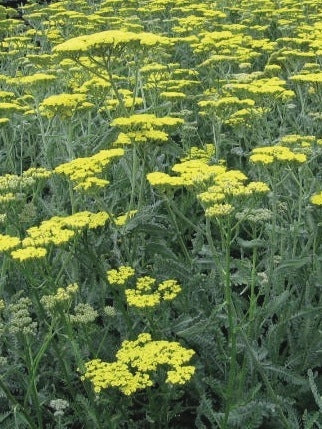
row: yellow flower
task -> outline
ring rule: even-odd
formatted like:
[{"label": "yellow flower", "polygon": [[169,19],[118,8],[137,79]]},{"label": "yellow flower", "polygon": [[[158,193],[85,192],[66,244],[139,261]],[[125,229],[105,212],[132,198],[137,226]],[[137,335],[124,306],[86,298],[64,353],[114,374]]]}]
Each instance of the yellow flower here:
[{"label": "yellow flower", "polygon": [[16,260],[18,260],[21,262],[32,259],[40,259],[46,256],[47,252],[48,251],[44,248],[40,247],[35,247],[29,246],[31,247],[24,247],[26,248],[16,250],[11,252],[11,257]]},{"label": "yellow flower", "polygon": [[140,129],[147,130],[155,128],[159,128],[165,126],[170,126],[170,127],[179,125],[184,123],[184,120],[180,118],[169,117],[165,117],[159,118],[155,116],[157,115],[151,114],[137,114],[127,117],[122,117],[114,119],[111,123],[111,126],[114,126],[127,129]]},{"label": "yellow flower", "polygon": [[130,395],[139,390],[154,385],[151,374],[157,370],[159,366],[165,365],[167,369],[167,374],[166,383],[177,384],[183,384],[190,380],[195,371],[195,367],[186,365],[194,354],[193,350],[183,348],[178,342],[160,341],[153,341],[149,334],[145,333],[139,335],[137,339],[133,341],[124,341],[116,355],[117,361],[110,363],[104,362],[99,359],[95,359],[90,361],[85,364],[85,372],[81,379],[91,381],[95,392],[100,393],[102,389],[113,387],[117,388],[126,395]]},{"label": "yellow flower", "polygon": [[136,290],[127,289],[125,292],[128,305],[131,306],[139,308],[145,308],[154,307],[160,303],[160,294],[156,292],[147,294],[141,293]]},{"label": "yellow flower", "polygon": [[102,179],[95,177],[89,177],[78,183],[79,184],[73,187],[77,191],[82,191],[86,192],[86,191],[95,189],[100,188],[104,188],[110,183],[108,180]]},{"label": "yellow flower", "polygon": [[300,153],[296,153],[287,147],[281,146],[268,146],[264,147],[261,147],[253,149],[250,156],[250,160],[254,163],[270,164],[275,161],[286,162],[295,162],[302,163],[306,162],[307,158],[305,154]]},{"label": "yellow flower", "polygon": [[182,99],[187,97],[187,95],[186,94],[182,92],[168,91],[164,91],[160,93],[160,96],[163,98],[172,100],[173,99]]},{"label": "yellow flower", "polygon": [[250,156],[250,160],[254,163],[270,164],[274,162],[274,157],[270,155],[264,154],[254,154]]},{"label": "yellow flower", "polygon": [[68,118],[72,116],[77,111],[90,109],[95,105],[86,101],[86,94],[75,94],[61,93],[63,94],[49,96],[40,103],[39,110],[42,115],[48,118],[51,118],[57,115],[63,118]]},{"label": "yellow flower", "polygon": [[55,81],[57,78],[55,75],[42,73],[37,73],[32,75],[13,78],[10,79],[8,83],[16,85],[19,85],[27,87],[37,86],[42,85],[46,85],[51,82]]},{"label": "yellow flower", "polygon": [[133,45],[136,47],[140,47],[160,45],[171,45],[171,41],[166,37],[147,32],[135,33],[129,31],[114,30],[110,30],[83,36],[79,36],[68,40],[54,47],[52,51],[62,56],[77,56],[81,54],[91,53],[95,52],[97,54],[100,52],[104,53],[109,49],[115,49],[116,47],[129,46]]},{"label": "yellow flower", "polygon": [[135,272],[135,271],[132,267],[128,266],[120,266],[118,270],[114,269],[107,271],[107,278],[110,284],[117,285],[124,285],[127,281],[130,278],[134,276]]},{"label": "yellow flower", "polygon": [[159,284],[157,291],[160,293],[163,300],[168,301],[172,300],[180,293],[182,289],[181,287],[176,280],[174,280],[168,279],[170,280],[166,280]]},{"label": "yellow flower", "polygon": [[315,205],[322,205],[322,191],[319,193],[315,194],[310,198],[310,202]]},{"label": "yellow flower", "polygon": [[20,113],[24,111],[25,109],[21,106],[18,104],[14,102],[0,102],[0,111],[1,115],[5,114],[8,115],[16,113]]},{"label": "yellow flower", "polygon": [[214,204],[206,209],[205,212],[206,217],[211,217],[209,218],[226,216],[233,212],[234,208],[231,204]]},{"label": "yellow flower", "polygon": [[36,247],[41,246],[47,246],[51,244],[57,245],[61,245],[71,240],[75,235],[78,232],[85,228],[94,229],[105,224],[109,217],[107,213],[105,212],[92,213],[87,211],[82,211],[69,216],[61,217],[56,216],[44,221],[38,226],[27,229],[27,236],[22,242],[23,247],[27,247],[32,246]]},{"label": "yellow flower", "polygon": [[132,210],[127,212],[123,215],[118,216],[114,221],[115,225],[120,226],[124,226],[127,222],[129,220],[134,217],[137,212],[137,210]]},{"label": "yellow flower", "polygon": [[7,251],[13,249],[19,245],[21,241],[20,240],[18,237],[7,235],[0,234],[0,251],[2,252]]},{"label": "yellow flower", "polygon": [[321,84],[322,82],[322,72],[317,72],[319,73],[312,73],[295,75],[290,77],[290,80],[293,80],[294,82],[307,83],[316,83]]},{"label": "yellow flower", "polygon": [[184,180],[180,177],[171,176],[165,173],[161,172],[154,172],[146,174],[147,179],[152,186],[161,187],[165,187],[169,186],[170,187],[183,186],[184,184]]}]

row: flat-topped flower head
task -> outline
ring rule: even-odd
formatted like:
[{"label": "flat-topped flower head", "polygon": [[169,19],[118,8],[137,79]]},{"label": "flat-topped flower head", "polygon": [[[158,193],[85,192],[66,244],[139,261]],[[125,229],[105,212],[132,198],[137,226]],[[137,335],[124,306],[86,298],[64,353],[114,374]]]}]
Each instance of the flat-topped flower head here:
[{"label": "flat-topped flower head", "polygon": [[87,101],[86,94],[79,94],[61,93],[61,94],[49,96],[40,103],[39,110],[42,116],[49,118],[56,116],[58,116],[64,119],[72,117],[76,111],[81,111],[91,109],[95,105]]},{"label": "flat-topped flower head", "polygon": [[137,210],[131,210],[122,215],[117,216],[114,220],[114,224],[119,227],[121,227],[127,224],[127,222],[131,219],[137,214]]},{"label": "flat-topped flower head", "polygon": [[42,259],[46,256],[47,252],[46,248],[41,247],[37,247],[29,246],[31,247],[27,247],[20,249],[15,250],[10,253],[11,257],[15,260],[17,260],[21,262],[28,260]]},{"label": "flat-topped flower head", "polygon": [[307,158],[305,154],[292,151],[289,147],[279,146],[270,146],[254,148],[251,153],[250,158],[251,163],[265,164],[270,164],[274,162],[287,162],[302,163],[306,162]]},{"label": "flat-topped flower head", "polygon": [[157,370],[159,366],[166,366],[167,370],[167,374],[166,383],[175,384],[184,384],[190,380],[195,371],[195,367],[187,364],[195,353],[193,350],[184,348],[177,342],[171,342],[163,340],[159,341],[153,341],[150,334],[145,333],[139,335],[137,339],[132,341],[124,341],[116,355],[116,361],[110,363],[104,362],[99,359],[95,359],[85,364],[85,372],[81,379],[91,381],[95,392],[100,393],[102,389],[113,387],[117,388],[126,395],[130,395],[134,393],[138,390],[146,388],[154,384],[152,374]]},{"label": "flat-topped flower head", "polygon": [[27,236],[22,241],[22,245],[24,248],[29,247],[45,247],[52,244],[58,246],[69,242],[74,236],[85,228],[94,229],[105,224],[109,217],[106,212],[93,213],[88,211],[73,213],[72,215],[63,217],[55,216],[50,219],[44,221],[38,226],[31,227],[27,229]]},{"label": "flat-topped flower head", "polygon": [[97,177],[103,172],[113,159],[121,157],[124,153],[124,149],[109,149],[105,150],[102,150],[95,154],[89,157],[81,157],[59,165],[54,169],[55,173],[67,176],[72,181],[75,183],[74,189],[80,191],[86,192],[90,190],[105,187],[110,183],[107,180]]},{"label": "flat-topped flower head", "polygon": [[209,186],[207,190],[198,194],[198,198],[204,207],[206,217],[213,218],[220,218],[232,214],[237,206],[238,207],[245,199],[258,195],[260,196],[267,193],[271,190],[265,182],[250,182],[246,185],[247,177],[243,172],[237,170],[229,170],[216,175],[213,180],[215,184],[211,186]]},{"label": "flat-topped flower head", "polygon": [[315,205],[322,206],[322,191],[319,193],[315,194],[311,196],[310,201],[311,203]]},{"label": "flat-topped flower head", "polygon": [[135,114],[128,117],[120,117],[115,119],[111,122],[111,126],[115,126],[124,129],[148,129],[159,128],[168,126],[170,127],[179,125],[184,123],[184,119],[167,116],[165,117],[158,117],[153,114]]},{"label": "flat-topped flower head", "polygon": [[52,51],[62,56],[70,57],[101,52],[110,50],[121,47],[127,46],[132,44],[136,47],[147,47],[159,45],[164,45],[168,46],[172,43],[171,40],[166,37],[147,32],[135,33],[130,31],[114,30],[110,30],[88,35],[80,36],[70,39],[54,47]]},{"label": "flat-topped flower head", "polygon": [[39,73],[35,73],[35,74],[27,76],[22,76],[9,79],[8,83],[12,84],[16,86],[30,87],[42,85],[46,85],[56,80],[57,76],[51,74]]},{"label": "flat-topped flower head", "polygon": [[153,114],[135,114],[128,117],[121,117],[114,119],[110,124],[123,130],[119,135],[117,139],[114,143],[114,145],[128,145],[137,143],[141,144],[146,143],[151,141],[159,143],[166,142],[168,141],[168,132],[160,128],[172,128],[180,125],[184,123],[184,119],[169,116],[159,117]]},{"label": "flat-topped flower head", "polygon": [[117,285],[124,285],[127,281],[129,279],[135,275],[135,269],[129,266],[121,266],[117,269],[112,269],[107,271],[107,280],[108,280],[110,284]]},{"label": "flat-topped flower head", "polygon": [[21,241],[20,241],[19,237],[1,234],[0,235],[0,252],[3,252],[11,250],[19,246]]},{"label": "flat-topped flower head", "polygon": [[322,84],[322,71],[320,72],[312,73],[300,74],[292,76],[289,78],[294,82],[312,84]]}]

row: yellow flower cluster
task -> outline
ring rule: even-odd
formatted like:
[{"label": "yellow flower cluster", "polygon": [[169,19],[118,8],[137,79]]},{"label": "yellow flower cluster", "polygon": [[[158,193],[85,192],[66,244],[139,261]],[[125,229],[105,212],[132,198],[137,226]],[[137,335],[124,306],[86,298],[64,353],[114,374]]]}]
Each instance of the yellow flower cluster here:
[{"label": "yellow flower cluster", "polygon": [[109,181],[95,177],[98,175],[106,168],[113,158],[118,158],[125,154],[123,149],[110,149],[108,150],[102,150],[93,156],[77,158],[67,163],[61,164],[54,169],[55,173],[62,174],[68,177],[72,181],[76,183],[74,190],[87,191],[94,188],[108,186]]},{"label": "yellow flower cluster", "polygon": [[136,215],[137,211],[138,210],[133,210],[129,211],[124,214],[119,216],[114,219],[114,224],[117,226],[122,226],[126,225],[127,221],[134,217]]},{"label": "yellow flower cluster", "polygon": [[322,191],[320,193],[314,194],[312,197],[311,195],[310,201],[312,204],[322,206]]},{"label": "yellow flower cluster", "polygon": [[[157,285],[155,278],[148,276],[144,276],[137,279],[134,288],[126,288],[125,293],[128,305],[139,308],[146,308],[158,306],[163,301],[168,301],[172,300],[183,290],[176,280],[169,279],[162,282]],[[125,285],[129,279],[135,275],[135,271],[132,267],[126,266],[121,266],[118,270],[114,269],[107,271],[107,278],[110,284],[117,285]]]},{"label": "yellow flower cluster", "polygon": [[239,99],[238,97],[230,96],[228,97],[223,97],[216,100],[203,100],[197,103],[201,108],[207,109],[199,112],[202,116],[210,113],[219,113],[222,115],[223,109],[226,115],[228,110],[229,112],[237,108],[243,108],[252,107],[255,105],[255,101],[251,99]]},{"label": "yellow flower cluster", "polygon": [[226,216],[230,214],[234,211],[234,207],[231,204],[225,203],[221,204],[214,204],[211,206],[205,209],[205,213],[206,217],[212,218],[216,218]]},{"label": "yellow flower cluster", "polygon": [[215,185],[211,186],[204,192],[198,194],[198,198],[205,206],[205,213],[207,217],[218,217],[227,215],[233,212],[234,208],[233,204],[232,204],[237,197],[248,197],[259,194],[266,194],[270,189],[264,182],[251,182],[245,185],[248,177],[238,170],[230,170],[216,176],[214,180]]},{"label": "yellow flower cluster", "polygon": [[160,96],[165,99],[172,100],[176,100],[186,98],[187,96],[185,93],[177,91],[164,91],[160,93]]},{"label": "yellow flower cluster", "polygon": [[21,76],[9,79],[8,83],[19,86],[29,87],[33,87],[35,86],[39,87],[39,85],[46,85],[56,80],[57,76],[51,74],[39,73],[35,73],[35,74],[27,76]]},{"label": "yellow flower cluster", "polygon": [[2,103],[0,100],[0,114],[3,115],[11,115],[21,113],[25,111],[24,107],[15,102],[7,102],[3,101]]},{"label": "yellow flower cluster", "polygon": [[21,241],[20,240],[18,237],[7,235],[0,234],[0,250],[1,252],[5,252],[15,248],[19,246]]},{"label": "yellow flower cluster", "polygon": [[31,178],[35,180],[40,179],[46,179],[50,177],[53,173],[45,168],[41,167],[32,167],[27,170],[24,171],[21,176],[22,180],[27,180],[25,179]]},{"label": "yellow flower cluster", "polygon": [[14,260],[18,260],[20,262],[27,260],[40,259],[46,256],[47,254],[47,250],[45,249],[46,248],[29,246],[24,248],[15,250],[11,252],[11,256]]},{"label": "yellow flower cluster", "polygon": [[252,122],[261,118],[266,115],[269,111],[269,109],[267,108],[257,107],[259,108],[247,108],[238,110],[235,112],[231,114],[229,118],[223,121],[223,123],[232,126],[236,126],[241,125],[251,129],[252,125]]},{"label": "yellow flower cluster", "polygon": [[52,244],[56,245],[60,245],[65,243],[75,236],[75,234],[85,228],[94,229],[105,224],[109,217],[107,213],[105,212],[92,213],[87,211],[83,211],[64,217],[60,217],[56,216],[44,221],[38,226],[27,229],[27,236],[22,242],[23,247],[34,246],[44,246]]},{"label": "yellow flower cluster", "polygon": [[0,117],[0,127],[3,126],[4,126],[10,122],[10,120],[11,119],[2,117],[1,119]]},{"label": "yellow flower cluster", "polygon": [[42,116],[49,118],[53,118],[54,116],[58,116],[64,119],[72,117],[76,111],[79,111],[91,109],[95,105],[86,100],[86,94],[76,94],[62,93],[62,94],[50,96],[42,101],[39,106],[39,110]]},{"label": "yellow flower cluster", "polygon": [[166,173],[160,172],[154,172],[147,174],[147,179],[151,185],[163,189],[163,188],[180,187],[184,186],[187,187],[199,186],[210,181],[213,177],[226,171],[226,167],[222,165],[208,165],[206,158],[209,158],[209,154],[205,155],[200,152],[199,154],[201,155],[199,159],[192,159],[176,164],[172,167],[172,171],[179,173],[179,176],[172,176]]},{"label": "yellow flower cluster", "polygon": [[153,172],[146,175],[147,179],[152,186],[157,187],[161,189],[163,188],[176,187],[181,187],[185,185],[184,179],[178,176],[171,176],[165,173],[161,172]]},{"label": "yellow flower cluster", "polygon": [[8,91],[6,91],[0,90],[0,100],[5,101],[11,100],[16,97],[15,96],[14,92]]},{"label": "yellow flower cluster", "polygon": [[149,276],[145,276],[138,279],[137,280],[135,289],[126,289],[125,293],[128,305],[133,306],[139,308],[143,308],[154,307],[160,303],[160,295],[157,290],[153,292],[153,287],[156,283],[156,279]]},{"label": "yellow flower cluster", "polygon": [[157,370],[159,366],[167,365],[167,376],[166,383],[175,384],[184,384],[190,380],[195,371],[195,367],[187,364],[194,354],[193,350],[183,348],[178,342],[160,341],[153,341],[150,334],[145,333],[139,335],[137,339],[133,341],[124,341],[116,355],[117,360],[112,363],[103,362],[99,359],[95,359],[85,364],[86,370],[81,380],[91,380],[95,392],[100,393],[102,389],[113,387],[117,388],[126,395],[130,395],[134,393],[138,390],[146,388],[154,384],[150,374]]},{"label": "yellow flower cluster", "polygon": [[128,266],[120,266],[119,269],[115,269],[109,270],[107,272],[107,278],[110,284],[117,285],[124,285],[127,281],[127,280],[135,275],[135,271],[132,267]]},{"label": "yellow flower cluster", "polygon": [[300,153],[296,153],[287,147],[281,146],[268,146],[266,147],[259,147],[252,150],[250,157],[250,161],[254,163],[265,164],[263,165],[270,164],[277,161],[280,162],[291,162],[302,163],[306,162],[307,158],[305,154]]},{"label": "yellow flower cluster", "polygon": [[168,141],[168,133],[160,129],[164,127],[175,127],[185,122],[182,118],[166,117],[159,118],[152,114],[137,114],[127,117],[122,117],[114,119],[110,125],[126,130],[126,132],[121,132],[113,145],[127,145],[135,143],[145,143],[149,141],[164,142]]},{"label": "yellow flower cluster", "polygon": [[16,200],[17,196],[12,193],[5,193],[7,194],[0,195],[0,205],[9,203]]},{"label": "yellow flower cluster", "polygon": [[291,80],[295,82],[313,84],[321,84],[322,82],[322,72],[318,72],[316,73],[311,73],[294,75],[290,77],[290,81]]},{"label": "yellow flower cluster", "polygon": [[55,294],[41,296],[43,297],[40,300],[41,303],[47,311],[49,311],[56,307],[58,305],[68,303],[66,304],[70,304],[70,302],[73,297],[77,292],[79,289],[79,287],[77,283],[74,283],[70,284],[65,288],[60,287]]},{"label": "yellow flower cluster", "polygon": [[119,89],[118,91],[121,101],[112,97],[107,97],[103,105],[99,110],[99,112],[103,112],[107,111],[110,112],[115,110],[119,107],[121,103],[126,108],[133,108],[134,106],[138,106],[142,104],[143,102],[143,98],[133,95],[135,94],[131,91],[126,89]]},{"label": "yellow flower cluster", "polygon": [[185,157],[182,157],[179,161],[184,162],[192,160],[199,160],[205,163],[208,163],[215,154],[215,148],[214,144],[205,144],[204,148],[201,148],[194,146],[191,147]]},{"label": "yellow flower cluster", "polygon": [[256,79],[251,82],[247,83],[234,83],[226,84],[223,88],[233,93],[238,94],[249,95],[255,97],[257,102],[264,103],[266,98],[269,98],[273,100],[278,100],[287,101],[290,99],[295,97],[294,91],[286,89],[285,87],[287,83],[286,81],[277,77],[268,78]]},{"label": "yellow flower cluster", "polygon": [[161,98],[172,99],[181,99],[186,97],[186,94],[182,91],[194,88],[199,82],[198,80],[186,79],[189,77],[194,77],[198,76],[198,72],[194,70],[181,68],[179,63],[169,63],[165,65],[158,63],[148,63],[140,68],[140,72],[143,76],[144,80],[143,88],[149,92],[152,91]]},{"label": "yellow flower cluster", "polygon": [[159,45],[171,45],[171,40],[166,37],[161,36],[151,33],[146,32],[136,33],[128,31],[116,30],[110,30],[83,36],[76,37],[68,40],[56,46],[52,51],[62,56],[71,57],[88,54],[96,54],[94,55],[104,54],[114,49],[127,46],[142,47],[147,47]]},{"label": "yellow flower cluster", "polygon": [[[108,76],[104,77],[105,78],[94,77],[90,79],[85,81],[82,85],[77,87],[77,92],[79,93],[83,93],[93,97],[101,99],[101,98],[106,96],[109,91],[111,87]],[[70,61],[68,60],[62,60],[65,61]]]},{"label": "yellow flower cluster", "polygon": [[138,114],[127,117],[123,117],[114,119],[111,123],[111,126],[116,126],[121,128],[132,129],[149,129],[158,128],[164,126],[175,126],[183,123],[184,122],[181,118],[165,117],[159,118],[152,114]]},{"label": "yellow flower cluster", "polygon": [[[11,255],[12,258],[21,261],[33,259],[39,259],[45,257],[47,253],[46,247],[52,244],[58,246],[68,242],[79,232],[85,228],[94,229],[105,224],[109,217],[106,212],[91,213],[87,211],[83,211],[64,217],[52,217],[51,219],[43,221],[40,226],[27,229],[27,235],[22,241],[17,237],[6,235],[0,235],[0,252],[12,250]],[[21,246],[21,249],[11,250],[19,246]]]},{"label": "yellow flower cluster", "polygon": [[322,145],[322,139],[319,139],[315,136],[311,135],[307,135],[289,134],[291,135],[286,135],[280,138],[279,141],[279,145],[283,145],[290,146],[298,148],[305,148],[303,149],[309,148],[316,145]]}]

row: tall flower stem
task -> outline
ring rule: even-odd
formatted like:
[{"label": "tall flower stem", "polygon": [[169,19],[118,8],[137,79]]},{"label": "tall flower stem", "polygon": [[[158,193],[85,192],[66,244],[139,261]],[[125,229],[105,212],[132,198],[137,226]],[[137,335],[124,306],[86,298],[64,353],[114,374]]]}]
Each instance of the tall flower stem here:
[{"label": "tall flower stem", "polygon": [[232,297],[231,276],[230,272],[231,266],[231,245],[232,239],[231,218],[228,217],[226,226],[221,224],[221,234],[225,249],[225,260],[224,281],[225,299],[227,308],[228,324],[228,337],[229,359],[229,367],[228,384],[226,394],[225,412],[223,429],[228,429],[228,421],[230,412],[235,400],[235,384],[237,369],[237,351],[236,318],[236,312],[234,306]]},{"label": "tall flower stem", "polygon": [[165,203],[166,207],[171,219],[173,225],[177,234],[178,240],[184,254],[191,267],[192,264],[192,260],[182,237],[182,235],[177,223],[175,214],[173,212],[170,205],[167,197],[163,195],[163,199]]}]

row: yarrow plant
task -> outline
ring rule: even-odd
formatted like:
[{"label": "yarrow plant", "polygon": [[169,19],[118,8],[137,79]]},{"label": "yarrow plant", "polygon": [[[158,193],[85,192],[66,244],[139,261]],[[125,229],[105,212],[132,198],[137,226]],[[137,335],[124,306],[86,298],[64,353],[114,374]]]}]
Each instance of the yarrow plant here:
[{"label": "yarrow plant", "polygon": [[27,0],[13,9],[14,1],[1,2],[0,18],[0,426],[11,428],[135,428],[312,429],[322,427],[321,382],[321,211],[322,202],[321,181],[322,140],[321,129],[321,0],[252,0],[246,1],[100,0],[50,1]]}]

